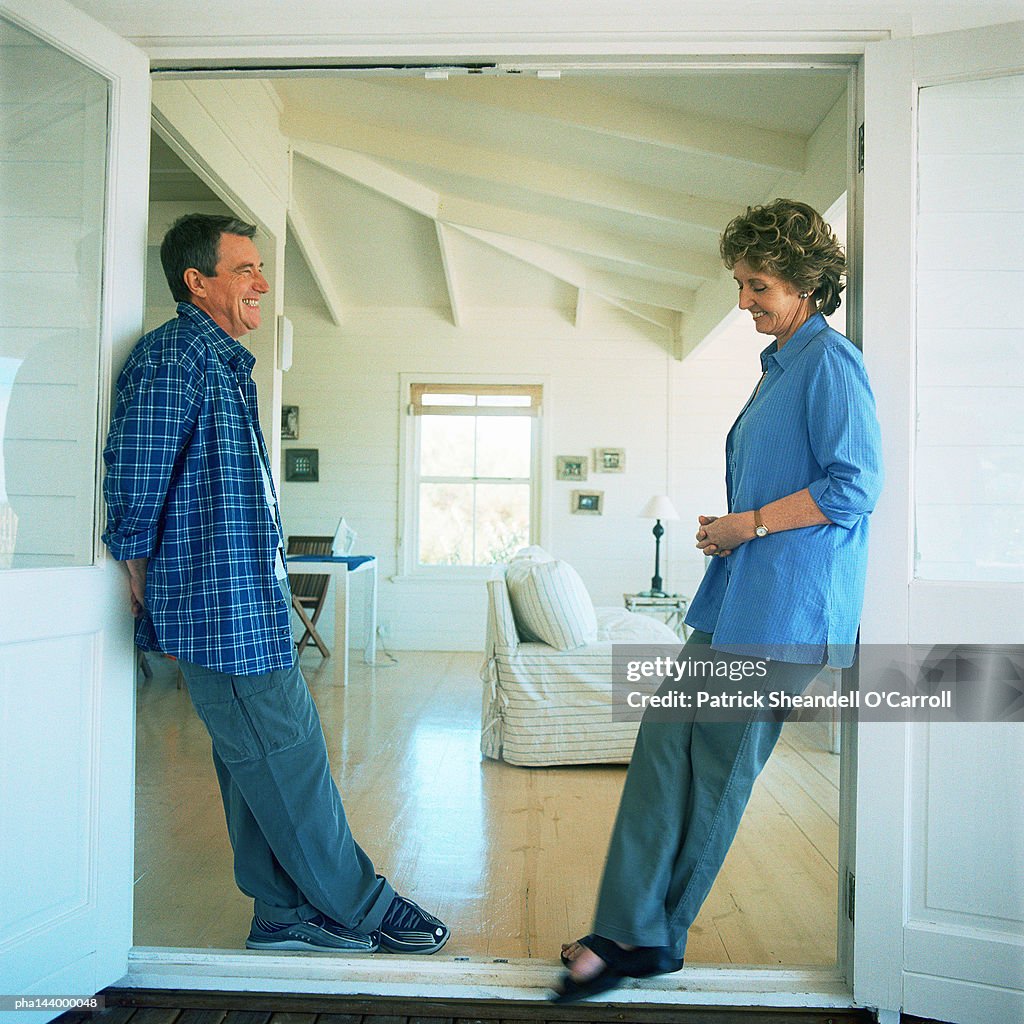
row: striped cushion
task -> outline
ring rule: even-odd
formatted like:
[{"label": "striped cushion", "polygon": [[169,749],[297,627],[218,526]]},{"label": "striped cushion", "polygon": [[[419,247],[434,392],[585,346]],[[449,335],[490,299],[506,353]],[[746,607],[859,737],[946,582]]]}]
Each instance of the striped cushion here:
[{"label": "striped cushion", "polygon": [[539,560],[534,557],[515,557],[508,566],[506,579],[518,632],[524,641],[539,640],[559,650],[572,650],[594,641],[597,636],[597,619],[591,599],[579,574],[566,562],[551,559]]}]

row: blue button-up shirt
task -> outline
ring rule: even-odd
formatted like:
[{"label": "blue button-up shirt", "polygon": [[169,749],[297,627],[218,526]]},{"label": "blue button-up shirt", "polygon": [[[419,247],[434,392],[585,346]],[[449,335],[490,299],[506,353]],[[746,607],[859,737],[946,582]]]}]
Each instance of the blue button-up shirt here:
[{"label": "blue button-up shirt", "polygon": [[859,351],[818,313],[801,326],[780,351],[775,341],[760,354],[765,378],[734,424],[726,441],[726,481],[729,512],[747,512],[806,488],[831,523],[775,533],[741,545],[727,558],[712,558],[685,620],[691,626],[713,634],[713,647],[739,653],[809,664],[824,662],[841,668],[852,663],[863,598],[867,556],[868,520],[882,485],[880,435],[873,397]]},{"label": "blue button-up shirt", "polygon": [[136,624],[136,642],[145,650],[157,650],[229,674],[259,674],[292,666],[294,654],[289,609],[274,573],[281,534],[276,498],[269,505],[259,462],[269,465],[258,421],[256,389],[250,375],[256,358],[190,302],[177,304],[178,317],[143,337],[132,351],[118,381],[116,406],[104,454],[107,469],[104,487],[109,519],[103,538],[116,560],[148,558],[144,616]]}]

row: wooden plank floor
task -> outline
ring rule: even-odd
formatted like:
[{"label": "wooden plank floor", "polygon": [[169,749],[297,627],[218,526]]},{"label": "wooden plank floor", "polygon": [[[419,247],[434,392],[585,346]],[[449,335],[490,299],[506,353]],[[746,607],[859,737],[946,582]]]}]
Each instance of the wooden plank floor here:
[{"label": "wooden plank floor", "polygon": [[[560,942],[586,933],[625,769],[599,766],[527,769],[481,760],[478,747],[481,694],[478,654],[399,652],[394,667],[370,669],[353,656],[348,689],[335,680],[336,663],[308,651],[303,658],[304,671],[324,722],[333,767],[356,838],[398,888],[449,922],[453,937],[441,955],[556,958]],[[801,965],[834,964],[836,936],[838,820],[838,757],[827,752],[823,725],[791,723],[760,781],[723,870],[690,935],[687,962]],[[140,683],[138,709],[135,943],[141,945],[239,949],[249,928],[252,904],[234,886],[229,847],[207,737],[168,661],[153,658],[155,678]]]},{"label": "wooden plank floor", "polygon": [[[863,1009],[688,1007],[664,1007],[604,1004],[561,1007],[536,1002],[404,1000],[392,999],[185,992],[108,990],[105,1010],[91,1014],[72,1012],[58,1018],[58,1024],[544,1024],[757,1024],[869,1024],[873,1016]],[[912,1024],[930,1024],[915,1018]]]}]

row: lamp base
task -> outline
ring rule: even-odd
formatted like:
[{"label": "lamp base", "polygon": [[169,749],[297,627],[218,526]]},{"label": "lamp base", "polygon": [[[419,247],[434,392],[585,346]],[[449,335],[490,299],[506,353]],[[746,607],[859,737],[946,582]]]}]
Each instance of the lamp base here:
[{"label": "lamp base", "polygon": [[638,593],[637,596],[642,597],[665,597],[670,596],[665,591],[650,589]]}]

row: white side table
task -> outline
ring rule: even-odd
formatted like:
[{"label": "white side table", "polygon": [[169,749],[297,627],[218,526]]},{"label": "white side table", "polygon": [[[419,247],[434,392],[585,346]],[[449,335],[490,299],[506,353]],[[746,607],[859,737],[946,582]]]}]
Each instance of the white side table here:
[{"label": "white side table", "polygon": [[688,637],[689,631],[684,621],[688,606],[688,597],[678,594],[655,597],[634,593],[623,594],[626,610],[654,615],[664,621],[683,641]]},{"label": "white side table", "polygon": [[288,557],[289,566],[294,565],[302,572],[330,575],[335,583],[335,649],[341,651],[342,665],[342,685],[346,687],[348,680],[349,610],[349,580],[352,575],[365,574],[369,577],[364,596],[364,626],[366,631],[364,653],[364,662],[372,666],[376,661],[377,595],[378,588],[377,573],[377,561],[375,556],[339,556],[293,555]]}]

